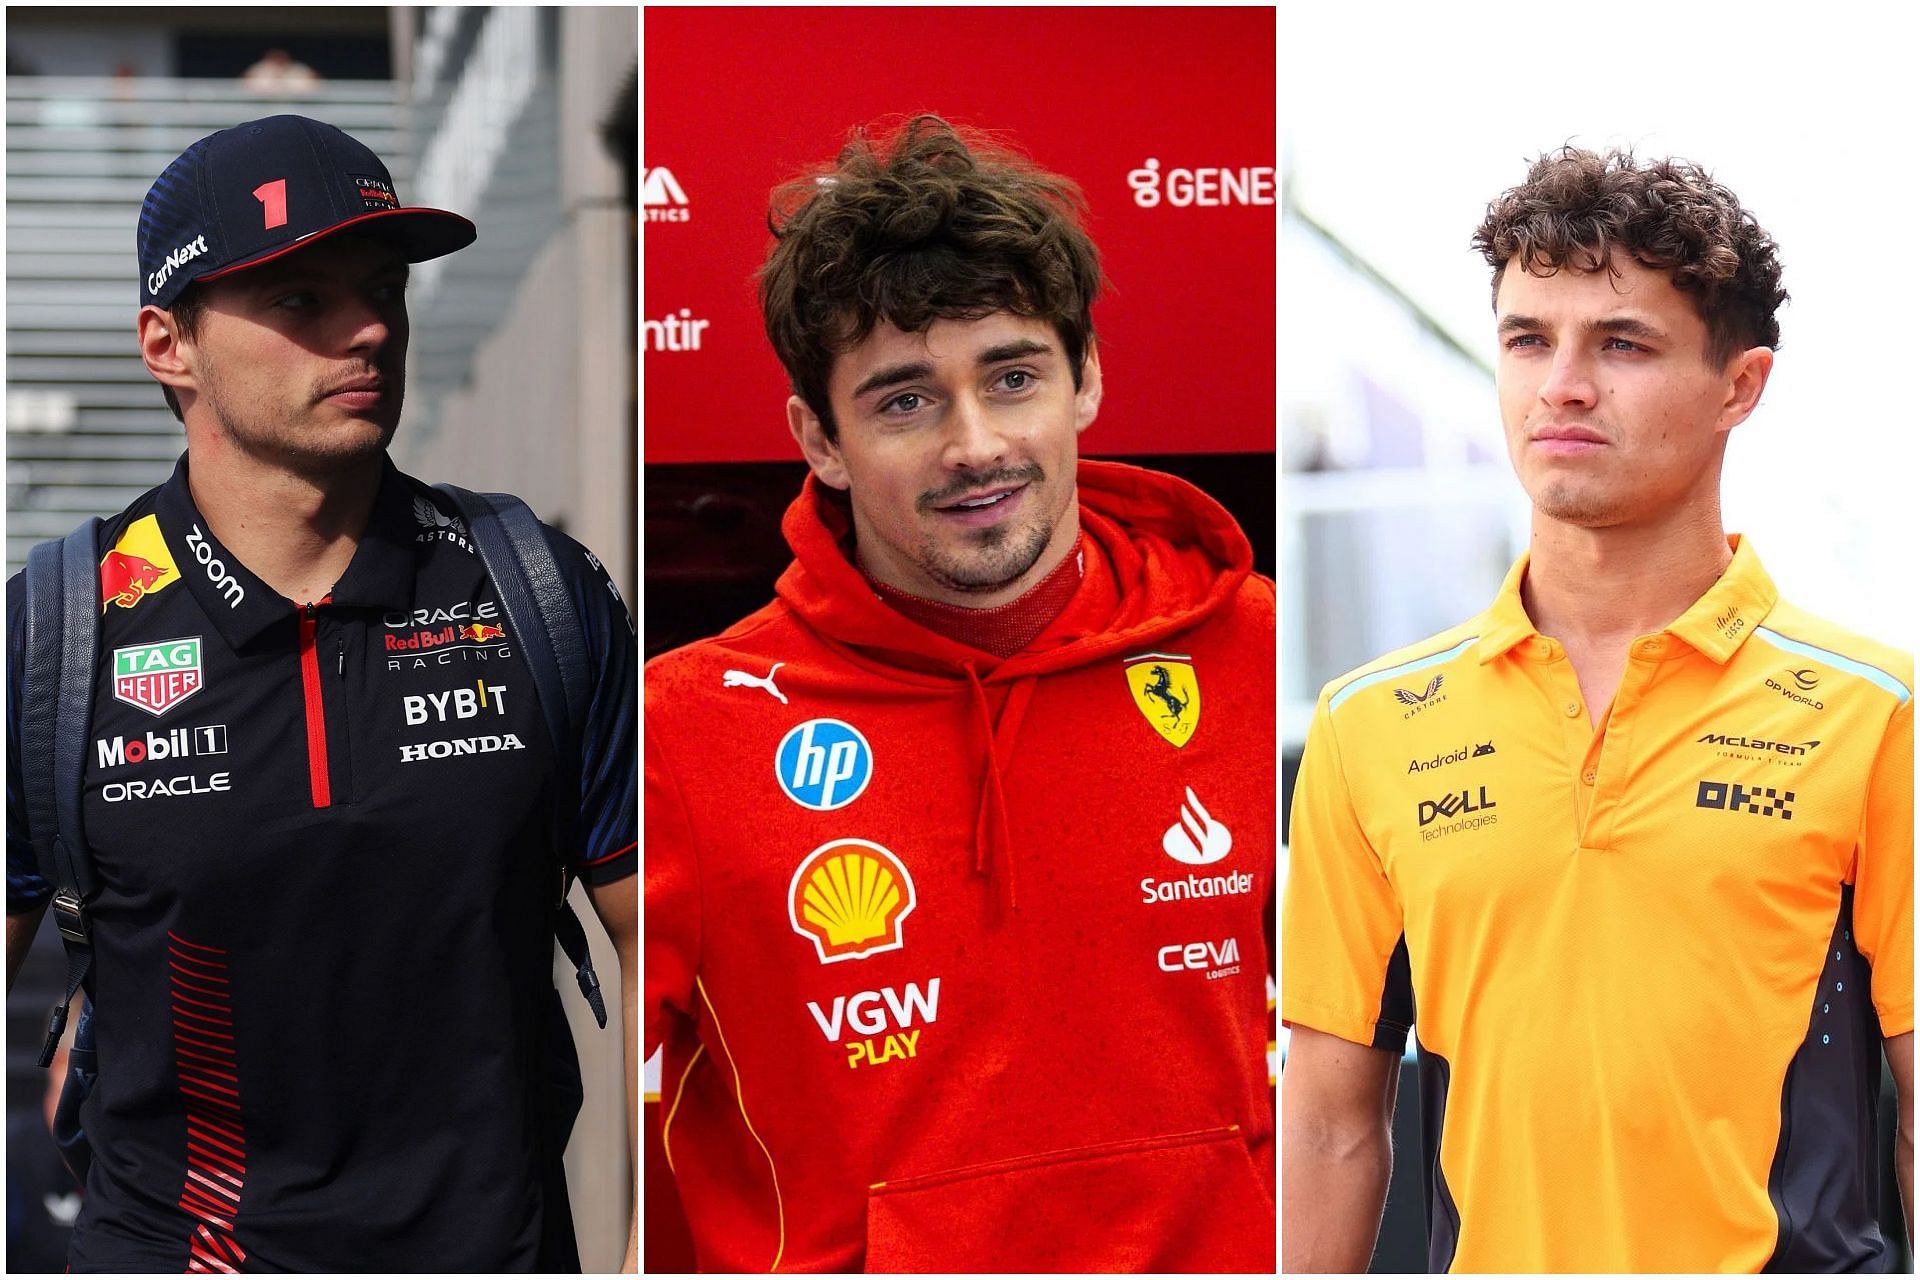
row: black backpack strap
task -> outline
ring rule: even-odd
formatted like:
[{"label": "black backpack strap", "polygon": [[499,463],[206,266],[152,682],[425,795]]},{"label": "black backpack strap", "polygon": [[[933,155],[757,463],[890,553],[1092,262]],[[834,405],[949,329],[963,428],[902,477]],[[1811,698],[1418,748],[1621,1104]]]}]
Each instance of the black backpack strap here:
[{"label": "black backpack strap", "polygon": [[29,826],[39,865],[55,889],[51,909],[69,958],[65,992],[51,1018],[39,1065],[48,1066],[67,1023],[69,1006],[88,975],[93,957],[89,905],[96,887],[81,821],[81,792],[99,626],[99,580],[96,566],[98,519],[90,519],[63,540],[40,543],[30,550],[26,569],[27,625],[23,675],[22,750]]},{"label": "black backpack strap", "polygon": [[572,833],[578,796],[581,765],[579,750],[592,693],[592,677],[584,630],[561,571],[537,519],[523,501],[509,494],[477,494],[449,484],[435,486],[453,502],[468,525],[470,537],[495,588],[513,634],[531,670],[557,763],[562,821],[558,832],[554,932],[600,1027],[606,1026],[605,1004],[582,926],[567,899],[572,881]]}]

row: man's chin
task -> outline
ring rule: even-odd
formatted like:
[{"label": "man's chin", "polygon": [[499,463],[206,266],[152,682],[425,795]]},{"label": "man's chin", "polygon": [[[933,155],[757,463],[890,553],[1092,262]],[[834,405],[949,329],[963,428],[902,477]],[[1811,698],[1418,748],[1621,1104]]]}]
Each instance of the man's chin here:
[{"label": "man's chin", "polygon": [[953,590],[975,595],[991,595],[1014,585],[1031,572],[1045,552],[1050,538],[1028,535],[1025,539],[997,529],[986,532],[995,536],[984,546],[979,543],[958,555],[941,557],[922,566],[932,578]]}]

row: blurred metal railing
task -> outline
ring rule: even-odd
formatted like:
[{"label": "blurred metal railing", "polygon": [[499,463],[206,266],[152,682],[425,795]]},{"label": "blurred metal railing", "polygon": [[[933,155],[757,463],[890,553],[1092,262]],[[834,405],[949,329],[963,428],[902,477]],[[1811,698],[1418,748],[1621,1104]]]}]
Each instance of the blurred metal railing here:
[{"label": "blurred metal railing", "polygon": [[386,160],[398,185],[411,178],[416,145],[409,105],[392,82],[336,82],[296,95],[254,93],[234,83],[167,79],[8,77],[6,131],[6,565],[9,574],[21,567],[32,543],[64,534],[89,515],[109,515],[167,477],[185,438],[137,355],[134,329],[138,303],[135,232],[141,200],[163,168],[197,138],[248,119],[287,112],[323,118],[353,134]]}]

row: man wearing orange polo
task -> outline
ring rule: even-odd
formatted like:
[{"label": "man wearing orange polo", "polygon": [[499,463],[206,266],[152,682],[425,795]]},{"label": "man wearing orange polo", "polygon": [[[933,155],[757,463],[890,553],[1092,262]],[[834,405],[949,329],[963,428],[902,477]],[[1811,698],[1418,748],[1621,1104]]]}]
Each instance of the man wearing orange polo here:
[{"label": "man wearing orange polo", "polygon": [[1775,245],[1728,190],[1691,165],[1568,150],[1538,160],[1525,183],[1493,203],[1475,239],[1494,271],[1499,396],[1510,457],[1534,507],[1531,543],[1489,609],[1468,622],[1332,681],[1321,694],[1296,789],[1283,923],[1282,1018],[1294,1029],[1282,1088],[1283,1270],[1360,1270],[1368,1263],[1386,1186],[1397,1061],[1410,1026],[1419,1050],[1429,1262],[1434,1271],[1884,1271],[1891,1253],[1877,1223],[1875,1116],[1883,1051],[1898,1083],[1900,1190],[1911,1221],[1913,659],[1784,603],[1749,540],[1722,531],[1718,485],[1727,436],[1756,406],[1774,361],[1782,289]]}]

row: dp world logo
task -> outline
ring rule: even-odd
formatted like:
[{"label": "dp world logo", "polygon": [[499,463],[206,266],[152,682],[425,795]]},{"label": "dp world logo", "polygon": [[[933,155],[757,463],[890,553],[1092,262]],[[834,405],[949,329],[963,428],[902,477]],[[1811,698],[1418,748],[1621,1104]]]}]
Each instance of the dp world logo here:
[{"label": "dp world logo", "polygon": [[841,720],[813,719],[793,728],[783,738],[776,753],[775,770],[781,787],[794,802],[810,810],[827,811],[843,807],[862,795],[873,775],[873,759],[869,744],[857,729]]}]

